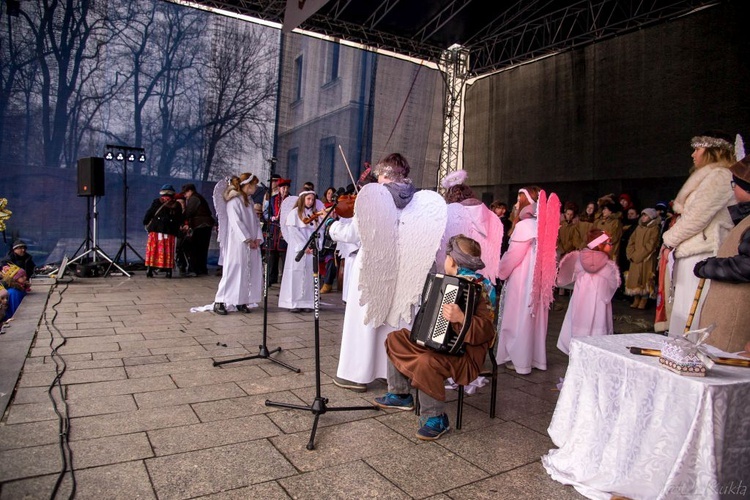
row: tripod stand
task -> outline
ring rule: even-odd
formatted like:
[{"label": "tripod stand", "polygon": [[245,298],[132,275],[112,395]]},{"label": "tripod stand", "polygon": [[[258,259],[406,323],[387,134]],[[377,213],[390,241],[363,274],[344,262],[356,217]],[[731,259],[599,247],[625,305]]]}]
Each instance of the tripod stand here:
[{"label": "tripod stand", "polygon": [[[262,338],[262,343],[259,347],[259,352],[255,355],[229,360],[219,361],[214,361],[212,366],[216,366],[247,360],[258,359],[267,359],[299,374],[301,370],[275,358],[269,357],[275,353],[279,352],[283,349],[279,347],[269,351],[267,345],[268,297],[270,246],[267,241],[265,251],[266,257],[264,265],[264,283],[263,294],[264,302]],[[272,179],[276,157],[269,160],[271,166],[269,175]],[[272,182],[269,178],[269,186]]]},{"label": "tripod stand", "polygon": [[105,275],[106,276],[112,266],[115,267],[126,276],[130,277],[130,274],[112,260],[98,245],[98,214],[97,205],[99,196],[93,196],[93,223],[91,213],[91,197],[87,198],[87,220],[86,237],[77,250],[76,254],[85,246],[86,252],[76,256],[67,263],[69,265],[81,260],[88,255],[92,254],[92,261],[97,262],[97,255],[109,262],[109,266]]},{"label": "tripod stand", "polygon": [[330,411],[380,410],[377,406],[371,405],[365,406],[327,407],[328,399],[321,396],[320,342],[319,323],[319,308],[320,304],[319,285],[319,255],[317,241],[320,229],[324,227],[337,203],[335,200],[333,205],[323,220],[311,235],[304,247],[297,253],[295,260],[300,261],[308,248],[312,249],[313,262],[314,294],[314,338],[315,344],[316,396],[311,405],[297,405],[266,400],[264,405],[268,406],[311,411],[314,416],[313,424],[309,442],[306,446],[307,450],[312,450],[316,447],[314,442],[320,415]]},{"label": "tripod stand", "polygon": [[128,194],[129,190],[127,178],[128,162],[130,157],[134,162],[134,157],[131,152],[136,151],[144,152],[143,148],[138,148],[126,146],[117,146],[107,145],[108,148],[117,148],[127,153],[122,156],[123,166],[123,240],[119,249],[114,258],[103,275],[106,276],[110,273],[112,266],[122,258],[122,265],[128,266],[127,253],[128,247],[143,263],[145,260],[132,246],[128,241],[127,232]]}]

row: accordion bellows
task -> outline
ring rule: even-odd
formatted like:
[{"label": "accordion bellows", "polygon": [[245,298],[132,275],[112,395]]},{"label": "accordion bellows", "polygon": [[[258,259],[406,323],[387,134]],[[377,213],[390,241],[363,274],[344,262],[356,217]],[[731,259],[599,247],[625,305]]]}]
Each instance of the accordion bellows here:
[{"label": "accordion bellows", "polygon": [[666,342],[661,350],[659,361],[664,367],[681,375],[692,376],[705,376],[707,372],[707,368],[701,359],[695,353],[694,345],[683,339],[679,338]]}]

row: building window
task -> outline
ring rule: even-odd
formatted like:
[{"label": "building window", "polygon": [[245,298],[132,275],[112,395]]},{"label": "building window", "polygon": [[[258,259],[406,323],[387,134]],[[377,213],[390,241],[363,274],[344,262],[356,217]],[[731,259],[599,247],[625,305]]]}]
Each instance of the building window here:
[{"label": "building window", "polygon": [[326,78],[326,83],[332,82],[338,78],[339,74],[339,68],[340,46],[338,43],[328,42],[328,48],[326,66],[327,71]]},{"label": "building window", "polygon": [[330,186],[334,185],[335,150],[335,138],[333,137],[322,138],[320,142],[318,175],[319,191],[322,192]]},{"label": "building window", "polygon": [[[298,166],[298,148],[293,148],[288,150],[287,155],[287,176],[291,179],[293,184],[296,182]],[[290,193],[294,192],[290,186]]]},{"label": "building window", "polygon": [[302,89],[303,67],[303,56],[301,55],[295,59],[295,95],[295,101],[301,100],[302,96]]}]

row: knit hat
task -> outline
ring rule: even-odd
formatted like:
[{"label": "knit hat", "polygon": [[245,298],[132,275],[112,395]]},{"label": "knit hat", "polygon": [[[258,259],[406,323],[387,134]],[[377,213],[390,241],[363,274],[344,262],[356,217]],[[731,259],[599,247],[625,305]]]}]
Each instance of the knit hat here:
[{"label": "knit hat", "polygon": [[9,284],[14,281],[16,281],[21,278],[26,277],[26,273],[23,269],[16,265],[8,263],[8,264],[4,265],[0,271],[0,276],[4,282]]},{"label": "knit hat", "polygon": [[175,188],[170,184],[165,184],[161,187],[159,192],[160,196],[171,196],[175,194]]},{"label": "knit hat", "polygon": [[17,239],[13,241],[12,249],[14,250],[18,248],[27,248],[27,247],[26,243],[19,239]]},{"label": "knit hat", "polygon": [[750,155],[747,155],[741,160],[734,164],[730,169],[732,173],[734,182],[743,189],[748,192],[750,192]]},{"label": "knit hat", "polygon": [[655,219],[658,215],[657,211],[653,208],[646,208],[641,211],[641,215],[647,215],[651,220]]},{"label": "knit hat", "polygon": [[619,196],[618,201],[620,201],[621,202],[624,198],[627,202],[627,207],[629,207],[633,205],[631,197],[628,194],[624,193]]}]

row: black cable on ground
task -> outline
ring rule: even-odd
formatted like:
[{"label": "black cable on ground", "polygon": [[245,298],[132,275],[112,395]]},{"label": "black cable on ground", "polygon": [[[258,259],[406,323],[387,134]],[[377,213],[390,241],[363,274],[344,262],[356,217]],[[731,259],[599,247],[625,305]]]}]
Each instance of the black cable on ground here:
[{"label": "black cable on ground", "polygon": [[[50,496],[51,500],[55,499],[66,473],[70,472],[71,482],[71,489],[68,499],[74,499],[76,491],[76,485],[75,472],[73,466],[73,455],[69,444],[70,436],[70,421],[67,400],[61,380],[67,368],[64,358],[57,351],[61,346],[65,345],[67,340],[54,323],[58,313],[56,307],[61,303],[63,294],[68,289],[69,281],[60,292],[58,290],[59,300],[50,306],[54,312],[51,319],[48,319],[47,308],[45,308],[44,317],[45,326],[50,334],[50,340],[49,345],[51,349],[50,357],[54,361],[56,368],[56,376],[51,383],[48,389],[48,394],[53,405],[54,410],[59,420],[59,444],[62,461],[62,467]],[[62,414],[53,394],[56,387],[63,407]],[[55,338],[53,330],[57,333],[62,341],[56,346],[52,348]],[[50,291],[50,296],[58,287],[57,282]]]}]

